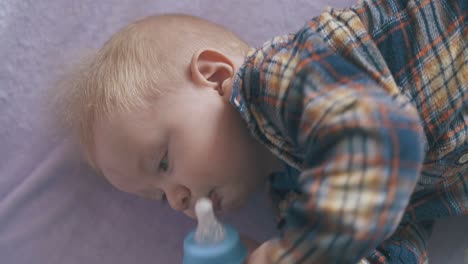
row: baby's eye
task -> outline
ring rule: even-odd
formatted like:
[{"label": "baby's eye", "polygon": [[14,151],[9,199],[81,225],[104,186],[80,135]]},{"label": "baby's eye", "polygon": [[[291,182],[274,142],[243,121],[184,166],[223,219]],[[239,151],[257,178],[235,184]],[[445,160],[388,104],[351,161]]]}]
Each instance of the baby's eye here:
[{"label": "baby's eye", "polygon": [[167,171],[169,166],[167,156],[167,151],[164,157],[161,161],[159,165],[159,170],[163,172],[166,172]]}]

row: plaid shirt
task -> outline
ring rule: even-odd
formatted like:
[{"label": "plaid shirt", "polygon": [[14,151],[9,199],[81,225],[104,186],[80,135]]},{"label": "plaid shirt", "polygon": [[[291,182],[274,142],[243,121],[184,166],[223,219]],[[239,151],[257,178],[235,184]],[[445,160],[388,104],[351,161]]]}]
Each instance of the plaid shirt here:
[{"label": "plaid shirt", "polygon": [[278,263],[423,263],[427,261],[425,249],[433,219],[442,216],[468,214],[468,60],[466,23],[468,0],[365,0],[345,10],[329,9],[309,22],[297,33],[276,37],[258,49],[251,49],[234,83],[231,103],[237,108],[253,135],[287,164],[285,172],[271,176],[272,193],[279,201],[282,231],[271,257]]}]

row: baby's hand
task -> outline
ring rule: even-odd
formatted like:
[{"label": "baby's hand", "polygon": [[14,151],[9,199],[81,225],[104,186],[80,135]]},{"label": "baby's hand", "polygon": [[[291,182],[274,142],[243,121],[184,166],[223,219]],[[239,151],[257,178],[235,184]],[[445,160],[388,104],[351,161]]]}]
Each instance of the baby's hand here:
[{"label": "baby's hand", "polygon": [[273,245],[274,241],[270,240],[262,244],[248,256],[247,260],[245,264],[272,264],[273,262],[271,259]]}]

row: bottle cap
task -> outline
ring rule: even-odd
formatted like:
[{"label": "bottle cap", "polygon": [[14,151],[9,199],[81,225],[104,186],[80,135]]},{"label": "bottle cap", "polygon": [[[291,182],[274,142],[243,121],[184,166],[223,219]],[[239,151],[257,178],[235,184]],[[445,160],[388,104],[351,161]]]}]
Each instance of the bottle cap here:
[{"label": "bottle cap", "polygon": [[196,204],[195,209],[198,221],[197,229],[189,233],[184,240],[184,251],[183,264],[242,264],[245,260],[247,256],[247,251],[245,247],[241,242],[238,232],[233,227],[219,223],[214,214],[211,200],[202,197]]},{"label": "bottle cap", "polygon": [[195,232],[193,231],[187,235],[184,241],[184,251],[183,264],[242,264],[245,260],[247,256],[247,251],[245,247],[241,242],[237,231],[229,225],[224,225],[226,233],[225,234],[225,239],[219,243],[215,244],[200,244],[195,241]]}]

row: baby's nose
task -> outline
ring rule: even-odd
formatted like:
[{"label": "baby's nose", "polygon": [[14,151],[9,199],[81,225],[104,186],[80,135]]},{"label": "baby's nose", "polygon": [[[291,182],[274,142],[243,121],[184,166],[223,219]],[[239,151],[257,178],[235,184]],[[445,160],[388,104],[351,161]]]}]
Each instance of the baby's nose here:
[{"label": "baby's nose", "polygon": [[187,188],[181,185],[177,185],[167,192],[166,193],[167,199],[170,205],[174,210],[183,211],[187,210],[190,204],[190,190]]}]

